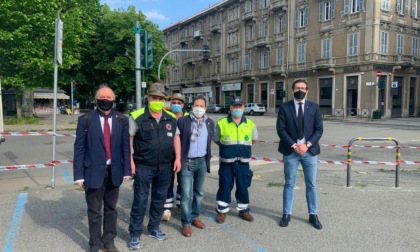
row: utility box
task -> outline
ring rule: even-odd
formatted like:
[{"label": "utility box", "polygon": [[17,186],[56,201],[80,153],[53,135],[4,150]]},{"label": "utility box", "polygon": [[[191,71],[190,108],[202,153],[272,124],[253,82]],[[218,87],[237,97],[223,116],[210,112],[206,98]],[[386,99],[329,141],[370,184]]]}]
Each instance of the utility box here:
[{"label": "utility box", "polygon": [[372,119],[381,119],[381,111],[377,110],[373,111]]}]

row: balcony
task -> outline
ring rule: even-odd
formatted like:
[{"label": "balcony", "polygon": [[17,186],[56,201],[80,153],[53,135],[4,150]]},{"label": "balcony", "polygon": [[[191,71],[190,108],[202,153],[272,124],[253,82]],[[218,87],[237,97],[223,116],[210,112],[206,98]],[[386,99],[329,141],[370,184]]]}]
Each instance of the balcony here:
[{"label": "balcony", "polygon": [[181,37],[179,41],[180,44],[188,44],[188,41],[192,38],[188,37]]},{"label": "balcony", "polygon": [[243,17],[242,19],[243,21],[256,20],[257,16],[257,12],[254,10],[250,10],[252,11],[246,11],[243,13]]},{"label": "balcony", "polygon": [[184,58],[183,59],[184,64],[195,64],[194,61],[194,60],[193,56],[187,56]]},{"label": "balcony", "polygon": [[242,72],[242,76],[243,78],[247,78],[254,77],[254,71],[251,69],[247,69],[249,70],[243,70]]},{"label": "balcony", "polygon": [[221,82],[221,78],[220,74],[213,74],[211,77],[211,81]]},{"label": "balcony", "polygon": [[220,33],[221,31],[221,24],[213,24],[215,25],[211,25],[210,30],[212,33]]},{"label": "balcony", "polygon": [[332,67],[335,67],[336,63],[336,60],[334,58],[330,58],[328,59],[322,59],[314,60],[313,63],[313,69],[323,69],[327,68],[328,69]]},{"label": "balcony", "polygon": [[346,59],[346,63],[359,63],[361,61],[361,57],[360,55],[357,55],[353,56],[347,56]]},{"label": "balcony", "polygon": [[256,45],[256,42],[254,38],[253,40],[251,40],[245,41],[245,45],[247,49],[252,48]]},{"label": "balcony", "polygon": [[280,10],[284,8],[282,7],[287,7],[288,5],[288,0],[272,0],[271,3],[271,10],[274,11]]},{"label": "balcony", "polygon": [[260,47],[265,47],[271,43],[271,38],[266,36],[261,37],[257,38],[255,46]]},{"label": "balcony", "polygon": [[394,57],[394,62],[399,65],[408,66],[416,65],[419,62],[417,58],[410,55],[397,55],[392,57]]},{"label": "balcony", "polygon": [[200,77],[195,77],[194,79],[194,83],[202,85],[203,83],[203,79],[200,75]]},{"label": "balcony", "polygon": [[275,36],[275,40],[276,42],[280,42],[285,41],[287,37],[286,38],[286,34],[284,31],[283,33],[279,33],[274,35]]},{"label": "balcony", "polygon": [[228,46],[227,45],[226,52],[229,53],[233,53],[238,52],[240,51],[239,44],[234,45]]},{"label": "balcony", "polygon": [[285,65],[276,65],[278,66],[274,66],[270,68],[270,75],[275,75],[279,74],[283,76],[283,75],[287,74],[287,72],[284,66]]}]

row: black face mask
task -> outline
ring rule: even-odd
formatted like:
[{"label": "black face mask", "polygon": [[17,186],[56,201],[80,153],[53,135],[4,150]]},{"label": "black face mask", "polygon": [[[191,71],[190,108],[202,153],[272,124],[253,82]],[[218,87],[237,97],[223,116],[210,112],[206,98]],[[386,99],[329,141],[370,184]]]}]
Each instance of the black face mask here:
[{"label": "black face mask", "polygon": [[305,92],[301,90],[294,92],[294,98],[298,100],[304,99],[306,95],[306,92]]},{"label": "black face mask", "polygon": [[113,103],[115,102],[104,99],[97,99],[97,106],[103,111],[108,111],[112,109],[113,105]]}]

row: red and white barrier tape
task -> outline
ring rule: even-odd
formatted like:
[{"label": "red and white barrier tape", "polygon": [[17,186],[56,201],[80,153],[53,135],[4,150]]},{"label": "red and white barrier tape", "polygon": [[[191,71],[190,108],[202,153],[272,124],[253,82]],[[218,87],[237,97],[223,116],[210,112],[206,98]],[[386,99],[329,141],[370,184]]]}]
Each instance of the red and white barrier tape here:
[{"label": "red and white barrier tape", "polygon": [[54,164],[50,163],[46,164],[32,164],[20,165],[4,166],[0,166],[0,171],[5,170],[22,170],[26,169],[41,168],[49,168],[54,166]]},{"label": "red and white barrier tape", "polygon": [[74,137],[77,135],[73,134],[57,134],[59,133],[54,134],[54,132],[0,132],[0,135],[7,136],[53,136],[55,135],[57,137]]}]

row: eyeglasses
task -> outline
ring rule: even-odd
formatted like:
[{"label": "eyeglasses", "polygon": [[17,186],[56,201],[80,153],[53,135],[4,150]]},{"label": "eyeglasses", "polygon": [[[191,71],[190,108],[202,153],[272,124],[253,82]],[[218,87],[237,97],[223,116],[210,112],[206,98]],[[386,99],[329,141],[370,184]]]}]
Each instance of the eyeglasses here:
[{"label": "eyeglasses", "polygon": [[176,105],[174,104],[182,105],[184,103],[180,102],[173,102],[170,104]]}]

